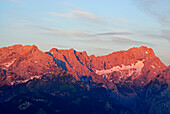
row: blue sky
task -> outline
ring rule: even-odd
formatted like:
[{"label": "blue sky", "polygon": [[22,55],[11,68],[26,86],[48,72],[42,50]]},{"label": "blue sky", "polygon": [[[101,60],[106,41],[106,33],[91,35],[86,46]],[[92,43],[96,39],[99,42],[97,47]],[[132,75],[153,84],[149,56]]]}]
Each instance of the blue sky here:
[{"label": "blue sky", "polygon": [[170,1],[168,0],[0,0],[0,47],[3,47],[16,44],[29,45],[36,44],[42,51],[48,51],[52,48],[65,49],[73,48],[78,51],[87,51],[88,55],[94,54],[97,55],[104,55],[114,52],[112,51],[126,50],[132,47],[136,46],[140,46],[144,45],[153,48],[156,54],[166,65],[170,65]]}]

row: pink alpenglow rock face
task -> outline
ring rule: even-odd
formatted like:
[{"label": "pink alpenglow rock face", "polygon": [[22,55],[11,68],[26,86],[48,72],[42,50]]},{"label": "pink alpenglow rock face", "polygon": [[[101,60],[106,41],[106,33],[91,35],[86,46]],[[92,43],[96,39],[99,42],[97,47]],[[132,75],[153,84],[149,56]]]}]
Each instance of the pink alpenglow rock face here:
[{"label": "pink alpenglow rock face", "polygon": [[[167,68],[160,60],[158,57],[156,57],[152,49],[142,46],[143,47],[136,48],[132,48],[126,51],[112,52],[114,53],[105,56],[101,56],[97,57],[93,56],[90,56],[90,59],[96,70],[96,72],[98,75],[102,75],[107,78],[110,79],[114,77],[116,77],[120,78],[121,79],[118,79],[123,81],[129,77],[131,77],[134,84],[136,82],[141,82],[137,84],[140,85],[145,85],[149,82],[160,73],[161,73],[161,71]],[[121,75],[119,76],[113,75],[114,72],[117,72]]]},{"label": "pink alpenglow rock face", "polygon": [[54,72],[59,70],[60,68],[57,67],[52,58],[52,57],[39,50],[35,45],[31,46],[13,45],[15,46],[5,47],[0,49],[0,69],[4,69],[3,70],[5,73],[5,79],[1,80],[2,82],[10,85],[11,84],[19,82],[24,82],[34,77],[38,77],[50,72]]},{"label": "pink alpenglow rock face", "polygon": [[[116,87],[115,84],[121,82],[128,82],[132,85],[138,86],[142,86],[147,84],[159,74],[164,70],[169,68],[163,64],[158,57],[156,57],[152,49],[143,46],[141,47],[135,47],[130,49],[126,51],[122,51],[114,52],[108,55],[95,57],[96,56],[88,56],[85,51],[81,52],[77,52],[77,51],[73,49],[65,50],[60,50],[53,48],[48,52],[43,52],[34,45],[30,46],[28,45],[24,46],[20,45],[16,45],[12,46],[6,47],[0,49],[0,71],[1,75],[0,80],[2,87],[4,84],[11,85],[15,83],[22,83],[26,82],[31,79],[36,78],[40,78],[44,75],[48,73],[57,74],[62,73],[66,73],[71,74],[78,81],[92,81],[96,83],[104,84],[102,86],[116,91]],[[169,73],[164,74],[169,76]]]}]

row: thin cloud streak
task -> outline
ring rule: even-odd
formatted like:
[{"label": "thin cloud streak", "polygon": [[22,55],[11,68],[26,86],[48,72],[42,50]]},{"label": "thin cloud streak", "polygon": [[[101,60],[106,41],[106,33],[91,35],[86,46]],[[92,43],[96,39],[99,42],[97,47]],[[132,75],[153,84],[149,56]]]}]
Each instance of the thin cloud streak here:
[{"label": "thin cloud streak", "polygon": [[69,10],[69,12],[64,14],[62,14],[54,12],[49,12],[50,16],[51,15],[67,18],[73,18],[78,19],[76,18],[81,19],[85,19],[93,22],[100,23],[102,22],[101,18],[94,14],[89,12],[77,10]]},{"label": "thin cloud streak", "polygon": [[113,37],[111,41],[114,42],[121,44],[131,45],[135,45],[133,44],[138,45],[153,45],[151,44],[146,42],[133,40],[125,38],[117,37]]},{"label": "thin cloud streak", "polygon": [[[106,19],[101,18],[101,17],[89,12],[78,10],[69,10],[69,11],[70,12],[66,13],[61,14],[63,13],[49,12],[48,14],[60,17],[68,18],[77,19],[86,20],[99,24],[106,24],[109,22],[105,20],[108,20]],[[125,24],[129,23],[128,20],[123,19],[114,17],[113,19],[112,17],[112,19],[121,23]]]},{"label": "thin cloud streak", "polygon": [[89,42],[92,43],[97,43],[95,42],[102,43],[110,43],[118,45],[118,44],[121,45],[153,45],[153,44],[145,42],[133,40],[127,38],[117,37],[111,37],[107,38],[109,37],[105,38],[107,37],[103,37],[101,38],[86,39],[76,40],[74,41],[85,43]]},{"label": "thin cloud streak", "polygon": [[104,36],[117,35],[131,35],[133,33],[129,32],[106,32],[104,33],[98,33],[93,35],[98,36]]},{"label": "thin cloud streak", "polygon": [[165,39],[169,41],[170,43],[170,30],[162,30],[162,33],[160,34],[148,34],[147,36],[158,39]]},{"label": "thin cloud streak", "polygon": [[125,35],[130,35],[134,33],[128,32],[110,32],[96,33],[95,34],[83,32],[77,31],[71,31],[55,28],[47,27],[38,25],[30,24],[18,24],[21,26],[27,26],[36,28],[49,31],[57,34],[64,35],[69,35],[81,37],[94,37],[103,36],[101,37],[106,36],[110,36]]},{"label": "thin cloud streak", "polygon": [[152,44],[145,42],[132,40],[127,38],[119,37],[111,37],[109,36],[120,35],[130,35],[133,33],[127,32],[108,32],[92,34],[78,31],[70,31],[61,29],[53,28],[42,26],[31,24],[18,24],[22,26],[27,26],[36,28],[44,30],[49,31],[56,34],[63,35],[75,36],[80,38],[82,39],[74,39],[74,41],[83,42],[87,43],[88,42],[95,43],[93,42],[97,43],[95,42],[101,43],[105,42],[106,43],[110,43],[124,45],[152,45]]},{"label": "thin cloud streak", "polygon": [[71,13],[60,14],[55,12],[49,12],[50,16],[51,15],[62,17],[69,18],[74,18],[74,15]]},{"label": "thin cloud streak", "polygon": [[39,43],[40,46],[44,46],[51,47],[56,48],[54,47],[59,48],[69,48],[70,46],[63,44],[51,43],[43,42],[45,43]]},{"label": "thin cloud streak", "polygon": [[129,21],[125,19],[117,18],[113,17],[115,18],[112,19],[125,24],[129,23]]},{"label": "thin cloud streak", "polygon": [[49,31],[57,34],[66,35],[79,36],[87,36],[89,35],[83,32],[75,31],[69,31],[61,29],[47,27],[38,25],[30,24],[18,24],[22,26],[27,26],[36,28]]}]

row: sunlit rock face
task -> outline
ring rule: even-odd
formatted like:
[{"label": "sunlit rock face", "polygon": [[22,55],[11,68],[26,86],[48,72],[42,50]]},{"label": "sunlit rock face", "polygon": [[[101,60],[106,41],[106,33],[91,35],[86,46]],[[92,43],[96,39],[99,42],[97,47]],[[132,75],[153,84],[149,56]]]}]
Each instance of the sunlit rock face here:
[{"label": "sunlit rock face", "polygon": [[[143,47],[136,48],[132,48],[126,51],[112,52],[114,53],[105,56],[101,56],[97,57],[93,56],[90,56],[91,61],[96,70],[96,74],[101,75],[105,78],[110,79],[115,82],[117,83],[121,81],[125,81],[127,78],[133,81],[132,82],[132,83],[141,82],[137,84],[140,85],[145,85],[150,81],[158,74],[164,69],[167,67],[160,61],[158,57],[156,57],[152,49],[142,46]],[[114,78],[118,78],[119,79],[114,79]],[[119,72],[117,73],[114,72]]]},{"label": "sunlit rock face", "polygon": [[131,85],[139,86],[143,86],[150,82],[153,79],[163,70],[167,67],[160,61],[158,57],[156,57],[152,49],[143,46],[136,48],[132,48],[126,51],[114,52],[108,55],[95,57],[96,56],[88,56],[85,51],[81,52],[77,52],[77,51],[73,49],[65,50],[61,50],[53,48],[48,52],[43,52],[36,47],[35,45],[31,46],[13,45],[15,46],[5,47],[0,49],[0,67],[5,74],[5,78],[3,78],[2,82],[7,84],[22,83],[26,82],[31,79],[36,78],[41,78],[41,76],[45,74],[50,73],[56,74],[64,71],[70,74],[72,74],[75,79],[79,81],[90,80],[96,83],[102,83],[104,88],[105,87],[111,88],[115,87],[115,83],[122,83],[127,82]]},{"label": "sunlit rock face", "polygon": [[53,72],[53,73],[59,70],[61,70],[55,63],[52,57],[39,50],[35,45],[31,46],[13,45],[15,46],[5,47],[0,49],[0,68],[3,69],[6,73],[5,72],[6,77],[3,81],[3,83],[5,83],[9,85],[11,84],[11,85],[18,82],[19,83],[25,82],[34,77],[40,77],[44,74],[51,72]]}]

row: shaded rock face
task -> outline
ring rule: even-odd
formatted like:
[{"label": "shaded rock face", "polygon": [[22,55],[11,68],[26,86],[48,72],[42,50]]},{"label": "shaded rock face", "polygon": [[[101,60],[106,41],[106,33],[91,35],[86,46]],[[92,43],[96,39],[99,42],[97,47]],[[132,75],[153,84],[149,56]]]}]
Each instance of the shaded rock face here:
[{"label": "shaded rock face", "polygon": [[[124,113],[133,113],[132,110],[127,108],[123,106],[117,106],[117,105],[114,100],[110,97],[109,93],[106,89],[101,87],[95,88],[92,89],[87,91],[85,88],[87,88],[87,84],[82,83],[84,82],[79,82],[73,83],[74,78],[68,74],[55,75],[47,74],[49,75],[45,75],[40,79],[34,79],[27,82],[27,83],[15,85],[13,87],[5,89],[3,95],[1,92],[0,97],[0,109],[2,114],[11,114],[9,113],[26,114],[30,113],[33,114],[41,113],[50,114],[71,114],[101,114]],[[15,96],[9,100],[9,96],[10,96],[13,95]],[[5,100],[7,100],[7,102],[1,102]],[[7,97],[8,95],[8,99],[4,99]]]},{"label": "shaded rock face", "polygon": [[154,79],[141,89],[142,90],[135,93],[139,95],[134,99],[132,94],[126,101],[127,98],[121,99],[121,94],[126,95],[126,93],[131,94],[133,90],[129,89],[125,84],[121,86],[120,92],[119,96],[115,96],[114,94],[110,96],[110,92],[105,89],[106,88],[99,87],[87,90],[88,86],[87,84],[91,79],[90,77],[88,81],[85,77],[82,77],[86,83],[86,84],[82,82],[78,81],[77,82],[73,82],[75,79],[64,70],[60,74],[56,75],[50,73],[42,76],[41,78],[37,79],[30,80],[26,83],[10,86],[1,90],[0,99],[0,107],[1,113],[50,113],[48,114],[55,113],[62,113],[66,114],[73,113],[92,114],[90,113],[114,114],[112,113],[119,114],[151,114],[164,114],[162,113],[168,114],[170,113],[169,106],[170,106],[169,101],[168,87],[167,84],[170,78],[168,77],[170,69],[166,69],[156,76],[156,78]]},{"label": "shaded rock face", "polygon": [[169,114],[170,112],[170,98],[169,100],[170,92],[170,86],[169,88],[170,80],[170,69],[168,66],[168,68],[164,70],[159,74],[151,81],[145,86],[143,88],[139,88],[137,91],[135,88],[136,93],[138,94],[138,98],[136,102],[137,102],[135,108],[133,109],[136,109],[136,113],[145,114],[147,113],[152,114],[164,114],[162,113]]},{"label": "shaded rock face", "polygon": [[86,52],[85,51],[83,52],[78,52],[73,49],[67,50],[58,50],[54,48],[50,50],[50,53],[53,54],[54,57],[59,60],[65,62],[66,66],[66,67],[70,73],[74,75],[74,76],[77,80],[81,80],[82,79],[81,77],[83,76],[92,77],[92,80],[98,83],[103,83],[106,81],[103,78],[95,73],[95,67],[94,69],[93,65],[90,60]]}]

